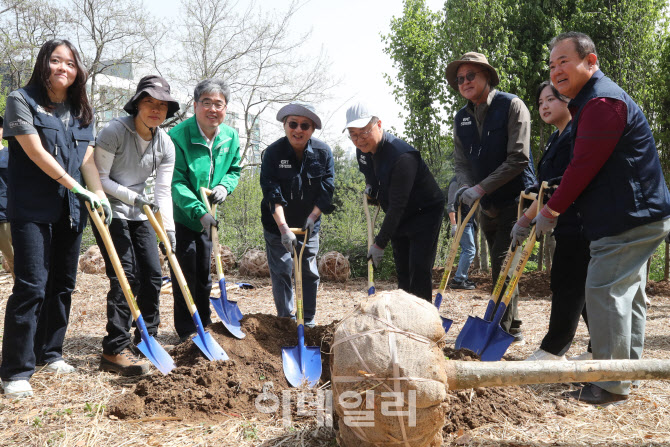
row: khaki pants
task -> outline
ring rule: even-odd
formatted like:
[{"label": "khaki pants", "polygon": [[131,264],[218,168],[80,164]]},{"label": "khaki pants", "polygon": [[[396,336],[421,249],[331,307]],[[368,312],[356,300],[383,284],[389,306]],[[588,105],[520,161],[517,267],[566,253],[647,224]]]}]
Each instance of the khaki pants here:
[{"label": "khaki pants", "polygon": [[0,250],[9,267],[9,272],[14,276],[14,254],[11,235],[10,226],[10,222],[0,222]]}]

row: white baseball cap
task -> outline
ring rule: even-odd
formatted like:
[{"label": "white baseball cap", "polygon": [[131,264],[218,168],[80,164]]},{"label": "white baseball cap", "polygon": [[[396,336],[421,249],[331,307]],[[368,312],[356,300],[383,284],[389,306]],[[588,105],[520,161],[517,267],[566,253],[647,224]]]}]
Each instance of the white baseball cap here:
[{"label": "white baseball cap", "polygon": [[348,128],[360,128],[364,127],[369,124],[373,117],[378,115],[374,115],[368,107],[366,103],[359,101],[353,105],[348,108],[346,112],[346,117],[347,123],[343,132]]}]

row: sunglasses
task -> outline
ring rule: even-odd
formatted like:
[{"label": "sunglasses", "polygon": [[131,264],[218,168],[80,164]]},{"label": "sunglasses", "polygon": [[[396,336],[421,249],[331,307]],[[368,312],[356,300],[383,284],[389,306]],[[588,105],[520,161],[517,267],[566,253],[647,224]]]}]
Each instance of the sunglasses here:
[{"label": "sunglasses", "polygon": [[475,79],[476,75],[477,74],[482,72],[485,70],[481,70],[477,72],[470,72],[468,73],[464,76],[458,76],[456,77],[457,83],[458,85],[462,85],[465,81],[467,78],[467,81],[471,82]]},{"label": "sunglasses", "polygon": [[288,124],[289,128],[294,130],[298,128],[299,125],[301,130],[306,131],[310,129],[311,127],[311,123],[305,122],[300,123],[300,124],[294,121],[289,121]]}]

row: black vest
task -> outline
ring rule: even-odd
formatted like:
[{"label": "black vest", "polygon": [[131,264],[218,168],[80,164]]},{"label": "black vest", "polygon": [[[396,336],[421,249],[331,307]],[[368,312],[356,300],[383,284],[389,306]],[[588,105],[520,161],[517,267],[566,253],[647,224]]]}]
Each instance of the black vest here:
[{"label": "black vest", "polygon": [[[8,137],[10,154],[9,161],[8,192],[7,212],[10,221],[26,221],[42,223],[54,223],[63,217],[64,200],[68,201],[69,216],[71,229],[82,232],[86,222],[87,211],[84,203],[79,201],[74,194],[44,173],[29,157],[14,137]],[[44,149],[52,155],[74,180],[82,184],[80,169],[86,150],[93,138],[93,122],[83,128],[75,117],[71,116],[67,130],[61,120],[36,103],[36,88],[26,87],[18,90],[25,99],[33,115],[33,124],[37,131]]]},{"label": "black vest", "polygon": [[[464,153],[469,162],[476,183],[481,182],[500,166],[507,159],[508,134],[507,130],[509,109],[512,101],[517,96],[504,92],[497,92],[488,108],[482,130],[482,138],[480,139],[475,118],[467,110],[467,106],[462,108],[456,115],[455,120],[456,134],[461,141]],[[522,190],[534,184],[535,180],[533,169],[532,153],[528,166],[517,176],[491,193],[484,196],[481,202],[483,208],[487,209],[492,205],[498,208],[502,208],[514,202]]]},{"label": "black vest", "polygon": [[670,216],[670,194],[665,182],[651,129],[643,113],[629,95],[600,71],[597,71],[568,106],[579,109],[573,118],[571,137],[573,151],[581,113],[585,105],[592,99],[597,97],[618,99],[625,102],[627,107],[627,119],[623,134],[610,157],[575,202],[584,223],[584,232],[587,239],[592,240],[615,235],[647,223],[658,221]]},{"label": "black vest", "polygon": [[[557,177],[561,177],[569,164],[571,157],[571,125],[570,122],[559,136],[558,131],[556,131],[550,136],[538,166],[538,176],[539,182],[550,180]],[[554,234],[558,236],[582,236],[582,221],[576,207],[573,203],[565,212],[560,215],[555,229]]]},{"label": "black vest", "polygon": [[419,159],[419,166],[409,198],[404,216],[412,216],[421,209],[443,202],[444,197],[432,174],[421,157],[420,152],[404,141],[385,131],[376,154],[364,153],[357,148],[356,153],[360,171],[365,175],[366,182],[371,185],[384,211],[388,210],[389,200],[388,194],[392,170],[400,156],[406,153],[414,154]]}]

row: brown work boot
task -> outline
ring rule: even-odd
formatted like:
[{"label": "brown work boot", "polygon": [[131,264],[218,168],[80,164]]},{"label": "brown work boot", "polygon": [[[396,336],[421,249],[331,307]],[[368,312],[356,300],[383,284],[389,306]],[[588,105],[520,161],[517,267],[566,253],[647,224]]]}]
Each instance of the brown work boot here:
[{"label": "brown work boot", "polygon": [[112,355],[102,354],[99,368],[101,371],[114,372],[124,376],[135,376],[147,374],[149,371],[150,367],[148,362],[133,355],[129,348],[125,348],[124,350],[117,354]]}]

